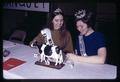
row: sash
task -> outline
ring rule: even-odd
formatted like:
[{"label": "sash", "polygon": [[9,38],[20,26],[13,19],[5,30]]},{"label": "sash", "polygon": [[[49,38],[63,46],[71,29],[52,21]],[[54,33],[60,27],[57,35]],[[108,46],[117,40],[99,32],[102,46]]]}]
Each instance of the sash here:
[{"label": "sash", "polygon": [[41,31],[42,36],[43,35],[45,42],[47,45],[54,45],[53,39],[52,38],[50,29],[46,28],[42,30]]},{"label": "sash", "polygon": [[83,35],[80,34],[78,37],[79,39],[79,44],[80,52],[81,56],[87,56],[85,48],[85,43],[84,42]]}]

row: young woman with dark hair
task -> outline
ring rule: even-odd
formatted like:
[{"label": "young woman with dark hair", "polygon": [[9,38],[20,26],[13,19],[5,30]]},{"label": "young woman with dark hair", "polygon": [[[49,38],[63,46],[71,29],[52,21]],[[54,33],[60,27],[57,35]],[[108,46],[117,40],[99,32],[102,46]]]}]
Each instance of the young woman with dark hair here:
[{"label": "young woman with dark hair", "polygon": [[[56,45],[60,47],[63,51],[63,52],[68,53],[68,52],[71,53],[73,52],[73,48],[71,36],[69,32],[69,31],[66,30],[65,21],[64,20],[64,16],[62,10],[59,8],[54,11],[49,19],[48,24],[47,23],[46,28],[49,28],[51,32],[51,34],[53,41],[55,44]],[[34,42],[35,41],[37,41],[38,45],[42,45],[41,44],[45,43],[44,39],[41,33],[39,33],[30,43],[30,44]]]},{"label": "young woman with dark hair", "polygon": [[92,23],[93,22],[92,18],[93,20],[93,16],[92,12],[88,12],[87,10],[79,10],[79,11],[75,13],[76,20],[75,18],[76,26],[78,28],[76,28],[79,32],[79,34],[76,40],[76,44],[75,51],[74,55],[73,53],[68,53],[67,55],[68,59],[71,59],[73,61],[81,62],[94,63],[101,64],[105,63],[107,51],[106,50],[105,40],[103,34],[99,32],[94,31]]}]

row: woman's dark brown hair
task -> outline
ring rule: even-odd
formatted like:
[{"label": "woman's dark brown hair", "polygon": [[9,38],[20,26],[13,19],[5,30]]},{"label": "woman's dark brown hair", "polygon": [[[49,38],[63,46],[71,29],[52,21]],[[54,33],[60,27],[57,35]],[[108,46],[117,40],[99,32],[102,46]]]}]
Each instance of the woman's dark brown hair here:
[{"label": "woman's dark brown hair", "polygon": [[62,15],[63,17],[63,24],[61,28],[60,29],[59,28],[60,32],[62,38],[61,42],[62,40],[64,44],[66,40],[66,35],[65,37],[66,33],[66,25],[64,19],[65,21],[64,17],[64,15],[62,11],[60,12],[55,12],[51,13],[51,14],[48,20],[47,27],[48,28],[52,30],[54,30],[53,23],[52,22],[55,16],[60,15]]},{"label": "woman's dark brown hair", "polygon": [[[96,17],[93,17],[93,13],[90,11],[86,10],[79,10],[75,15],[75,22],[79,21],[80,20],[87,24],[89,26],[87,27],[92,27],[93,29],[94,25],[95,20],[93,19]],[[80,16],[84,13],[85,13],[84,16]],[[80,13],[78,12],[80,11]],[[85,12],[82,12],[83,11]]]}]

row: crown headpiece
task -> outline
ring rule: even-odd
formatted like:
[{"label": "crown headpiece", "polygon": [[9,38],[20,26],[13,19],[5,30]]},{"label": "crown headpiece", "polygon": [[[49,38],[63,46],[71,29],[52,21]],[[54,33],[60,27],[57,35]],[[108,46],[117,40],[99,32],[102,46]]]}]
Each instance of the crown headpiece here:
[{"label": "crown headpiece", "polygon": [[86,11],[84,10],[79,10],[79,11],[75,13],[75,17],[78,19],[85,17],[86,13]]},{"label": "crown headpiece", "polygon": [[54,14],[58,13],[62,13],[62,10],[59,8],[57,8],[54,12]]}]

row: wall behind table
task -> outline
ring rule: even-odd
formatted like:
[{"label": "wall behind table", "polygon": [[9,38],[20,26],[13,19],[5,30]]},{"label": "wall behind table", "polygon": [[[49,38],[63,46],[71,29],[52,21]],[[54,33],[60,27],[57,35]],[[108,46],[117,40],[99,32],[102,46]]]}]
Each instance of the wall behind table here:
[{"label": "wall behind table", "polygon": [[22,23],[22,22],[24,19],[24,12],[20,12],[16,10],[3,9],[5,10],[3,10],[2,21],[2,31],[3,39],[8,39],[8,38],[11,33],[17,26],[17,24]]},{"label": "wall behind table", "polygon": [[47,14],[46,12],[42,12],[28,11],[17,10],[5,9],[3,12],[2,27],[2,31],[3,39],[8,39],[11,34],[15,29],[19,29],[23,30],[27,32],[27,36],[25,40],[25,44],[29,44],[29,43],[40,31],[45,24],[46,24]]},{"label": "wall behind table", "polygon": [[96,18],[97,16],[96,20],[97,30],[103,33],[104,33],[106,41],[107,51],[107,63],[118,65],[118,56],[117,58],[118,54],[118,35],[117,20],[117,10],[116,8],[117,6],[115,2],[106,2],[108,3],[103,2],[99,2],[98,4],[97,2],[97,14]]}]

